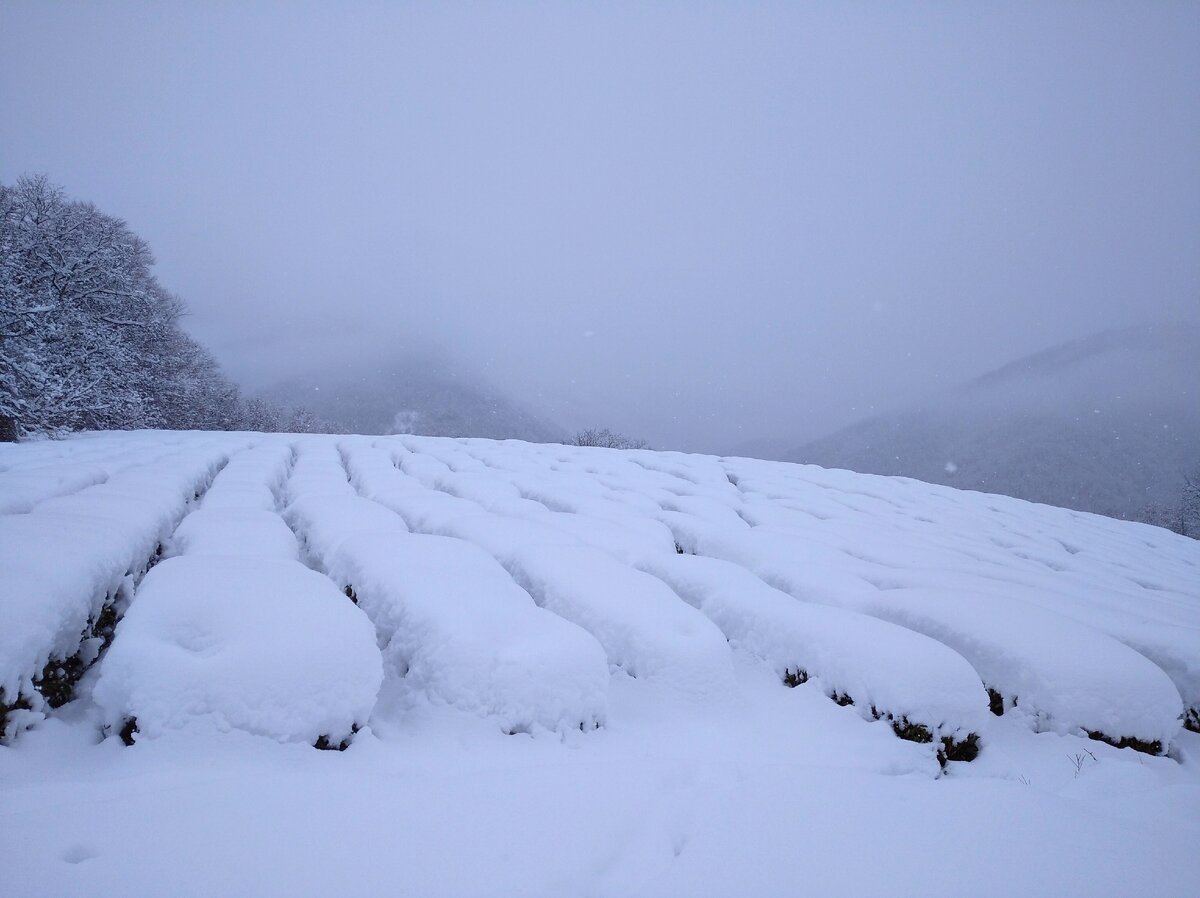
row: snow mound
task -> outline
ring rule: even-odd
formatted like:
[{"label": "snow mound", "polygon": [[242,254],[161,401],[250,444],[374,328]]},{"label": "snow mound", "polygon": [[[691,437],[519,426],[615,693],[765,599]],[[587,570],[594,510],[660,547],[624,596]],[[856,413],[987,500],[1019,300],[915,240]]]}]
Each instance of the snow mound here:
[{"label": "snow mound", "polygon": [[277,504],[277,495],[287,475],[292,456],[290,444],[268,443],[247,449],[235,455],[216,477],[204,498],[204,509],[209,510],[231,507],[241,509],[256,508],[267,511],[273,511]]},{"label": "snow mound", "polygon": [[925,634],[967,656],[986,684],[1006,700],[1006,706],[1032,716],[1036,729],[1063,732],[1087,732],[1110,741],[1135,740],[1161,751],[1180,730],[1185,708],[1179,693],[1167,674],[1142,655],[1106,635],[1061,616],[1009,598],[1000,603],[987,595],[917,589],[887,591],[879,602],[863,602],[863,610]]},{"label": "snow mound", "polygon": [[[966,660],[947,647],[921,634],[868,616],[843,609],[800,602],[771,587],[745,569],[716,559],[681,554],[645,559],[640,568],[662,579],[688,602],[712,619],[735,647],[769,663],[779,677],[793,684],[818,676],[828,694],[841,702],[852,702],[864,716],[891,718],[897,733],[927,741],[947,738],[958,744],[983,731],[988,699],[976,672]],[[925,731],[910,730],[908,725],[920,725]]]},{"label": "snow mound", "polygon": [[37,706],[41,680],[78,677],[106,644],[93,630],[139,598],[138,579],[161,553],[214,564],[306,562],[361,604],[387,654],[396,688],[498,719],[508,728],[587,726],[607,715],[605,667],[697,697],[723,695],[736,678],[733,650],[758,659],[782,681],[813,677],[821,689],[866,717],[888,717],[911,737],[991,738],[983,703],[1030,727],[1166,753],[1181,725],[1200,726],[1200,554],[1195,543],[1152,528],[910,481],[778,463],[654,452],[411,437],[136,433],[5,448],[0,483],[28,481],[27,514],[0,515],[0,554],[10,575],[0,605],[0,701]]},{"label": "snow mound", "polygon": [[314,743],[322,737],[336,745],[368,719],[382,681],[382,664],[370,623],[327,579],[297,563],[264,558],[197,556],[167,559],[145,576],[104,660],[93,693],[108,726],[121,730],[131,718],[141,739],[180,729],[241,730],[278,740]]},{"label": "snow mound", "polygon": [[[606,719],[608,673],[603,650],[585,631],[537,607],[488,553],[462,540],[408,532],[401,518],[378,503],[348,494],[327,498],[323,492],[299,496],[289,508],[289,515],[315,561],[371,618],[392,669],[408,686],[446,704],[494,718],[509,733],[540,727],[555,730],[595,727]],[[335,460],[327,456],[304,465],[316,482],[320,465],[331,472]]]},{"label": "snow mound", "polygon": [[386,655],[411,684],[452,705],[496,717],[507,731],[527,730],[535,725],[553,729],[591,727],[604,721],[608,678],[603,651],[590,636],[571,624],[538,608],[487,553],[460,540],[419,534],[385,533],[350,537],[342,542],[327,567],[333,579],[347,584],[386,642]]},{"label": "snow mound", "polygon": [[[1135,740],[1159,752],[1179,730],[1184,709],[1179,691],[1164,671],[1126,645],[1092,628],[1009,595],[997,596],[994,582],[978,577],[952,591],[915,587],[922,576],[891,564],[881,565],[863,556],[861,549],[852,553],[828,544],[828,535],[800,541],[797,531],[766,525],[726,532],[670,512],[664,514],[685,550],[724,559],[742,566],[770,585],[800,600],[866,613],[923,634],[955,650],[972,664],[982,681],[1011,706],[1015,700],[1037,727],[1064,732],[1088,732],[1113,741]],[[920,549],[913,546],[913,560],[920,558]]]},{"label": "snow mound", "polygon": [[0,609],[0,690],[10,704],[20,695],[36,699],[33,682],[51,658],[65,659],[78,652],[85,629],[106,601],[113,601],[129,570],[131,559],[130,545],[136,545],[140,535],[136,528],[122,521],[61,514],[0,516],[0,567],[3,571],[4,591]]},{"label": "snow mound", "polygon": [[[610,664],[635,677],[643,676],[697,695],[720,693],[728,688],[732,678],[732,664],[727,643],[712,623],[685,604],[661,582],[622,563],[647,553],[674,553],[670,532],[657,521],[643,520],[626,529],[612,519],[544,509],[518,517],[486,514],[480,504],[422,486],[417,477],[397,470],[382,451],[361,448],[348,457],[353,480],[374,499],[402,515],[414,529],[480,541],[539,605],[591,632],[603,648]],[[449,468],[434,458],[415,464],[411,454],[398,456],[399,465],[422,469],[423,478],[442,483]],[[618,506],[617,519],[632,516]]]},{"label": "snow mound", "polygon": [[233,507],[210,508],[206,499],[203,507],[185,517],[170,539],[170,550],[173,554],[271,557],[287,560],[298,560],[299,548],[294,534],[275,512],[252,508],[244,509]]},{"label": "snow mound", "polygon": [[[5,570],[5,587],[0,603],[0,703],[11,706],[20,702],[38,711],[45,699],[54,707],[71,699],[76,681],[95,660],[105,641],[119,600],[158,557],[170,532],[225,460],[225,454],[204,444],[125,470],[76,493],[45,499],[27,514],[0,515],[0,569]],[[0,739],[6,738],[5,713],[0,713]]]},{"label": "snow mound", "polygon": [[709,620],[681,601],[672,590],[656,578],[619,563],[605,553],[590,547],[537,546],[511,556],[510,573],[541,605],[588,630],[604,648],[611,663],[629,675],[664,682],[684,692],[700,695],[722,694],[732,682],[732,661],[726,639]]},{"label": "snow mound", "polygon": [[28,512],[40,502],[52,497],[75,492],[91,485],[101,483],[109,476],[103,467],[94,465],[81,465],[65,468],[55,464],[41,468],[7,471],[0,474],[0,514]]}]

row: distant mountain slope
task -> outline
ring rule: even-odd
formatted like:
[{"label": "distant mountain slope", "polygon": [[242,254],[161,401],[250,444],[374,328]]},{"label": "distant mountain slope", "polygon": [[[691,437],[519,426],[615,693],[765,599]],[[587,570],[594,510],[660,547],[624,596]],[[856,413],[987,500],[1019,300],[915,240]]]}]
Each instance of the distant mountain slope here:
[{"label": "distant mountain slope", "polygon": [[1133,328],[1105,332],[1020,359],[903,412],[873,417],[792,451],[789,460],[872,473],[902,475],[968,489],[1000,493],[1040,502],[1127,518],[1140,518],[1148,505],[1171,505],[1178,501],[1183,474],[1200,466],[1200,328],[1180,326],[1169,328]]},{"label": "distant mountain slope", "polygon": [[409,433],[438,436],[522,439],[537,443],[565,439],[564,430],[525,409],[477,375],[464,372],[446,358],[434,355],[411,355],[399,360],[376,364],[352,361],[342,366],[322,368],[278,383],[262,392],[264,398],[283,405],[305,407],[340,432],[370,434]]}]

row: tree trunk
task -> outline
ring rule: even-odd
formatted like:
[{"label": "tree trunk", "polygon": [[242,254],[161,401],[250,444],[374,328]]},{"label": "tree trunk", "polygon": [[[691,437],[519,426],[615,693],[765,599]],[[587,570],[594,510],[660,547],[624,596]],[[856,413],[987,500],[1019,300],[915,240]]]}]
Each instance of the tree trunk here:
[{"label": "tree trunk", "polygon": [[12,417],[0,415],[0,442],[18,442],[20,435],[20,431],[16,419]]}]

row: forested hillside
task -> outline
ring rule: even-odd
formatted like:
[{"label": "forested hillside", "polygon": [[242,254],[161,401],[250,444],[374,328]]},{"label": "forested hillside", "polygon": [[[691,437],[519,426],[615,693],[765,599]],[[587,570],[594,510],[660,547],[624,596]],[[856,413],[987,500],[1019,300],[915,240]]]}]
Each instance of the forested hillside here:
[{"label": "forested hillside", "polygon": [[284,407],[304,406],[330,425],[331,432],[370,434],[408,433],[435,436],[467,436],[497,439],[521,439],[533,442],[560,441],[566,438],[565,430],[527,410],[477,373],[471,371],[441,353],[411,351],[383,360],[351,359],[321,366],[273,385],[262,394],[267,402]]},{"label": "forested hillside", "polygon": [[870,473],[907,476],[934,483],[1001,494],[1085,511],[1176,526],[1186,477],[1200,467],[1200,332],[1192,326],[1123,328],[1067,343],[1010,363],[959,387],[893,414],[876,416],[792,451],[789,460]]}]

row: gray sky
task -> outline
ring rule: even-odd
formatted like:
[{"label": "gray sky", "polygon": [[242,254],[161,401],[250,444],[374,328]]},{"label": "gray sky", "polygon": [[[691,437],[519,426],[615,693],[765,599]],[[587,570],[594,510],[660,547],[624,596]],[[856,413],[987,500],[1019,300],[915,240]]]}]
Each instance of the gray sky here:
[{"label": "gray sky", "polygon": [[565,426],[608,425],[667,447],[720,451],[759,436],[809,437],[1065,339],[1144,320],[1200,320],[1200,3],[636,4],[62,3],[0,1],[0,180],[38,171],[131,224],[155,248],[160,279],[191,305],[190,327],[243,382],[262,383],[329,353],[383,354],[421,343],[439,343]]}]

